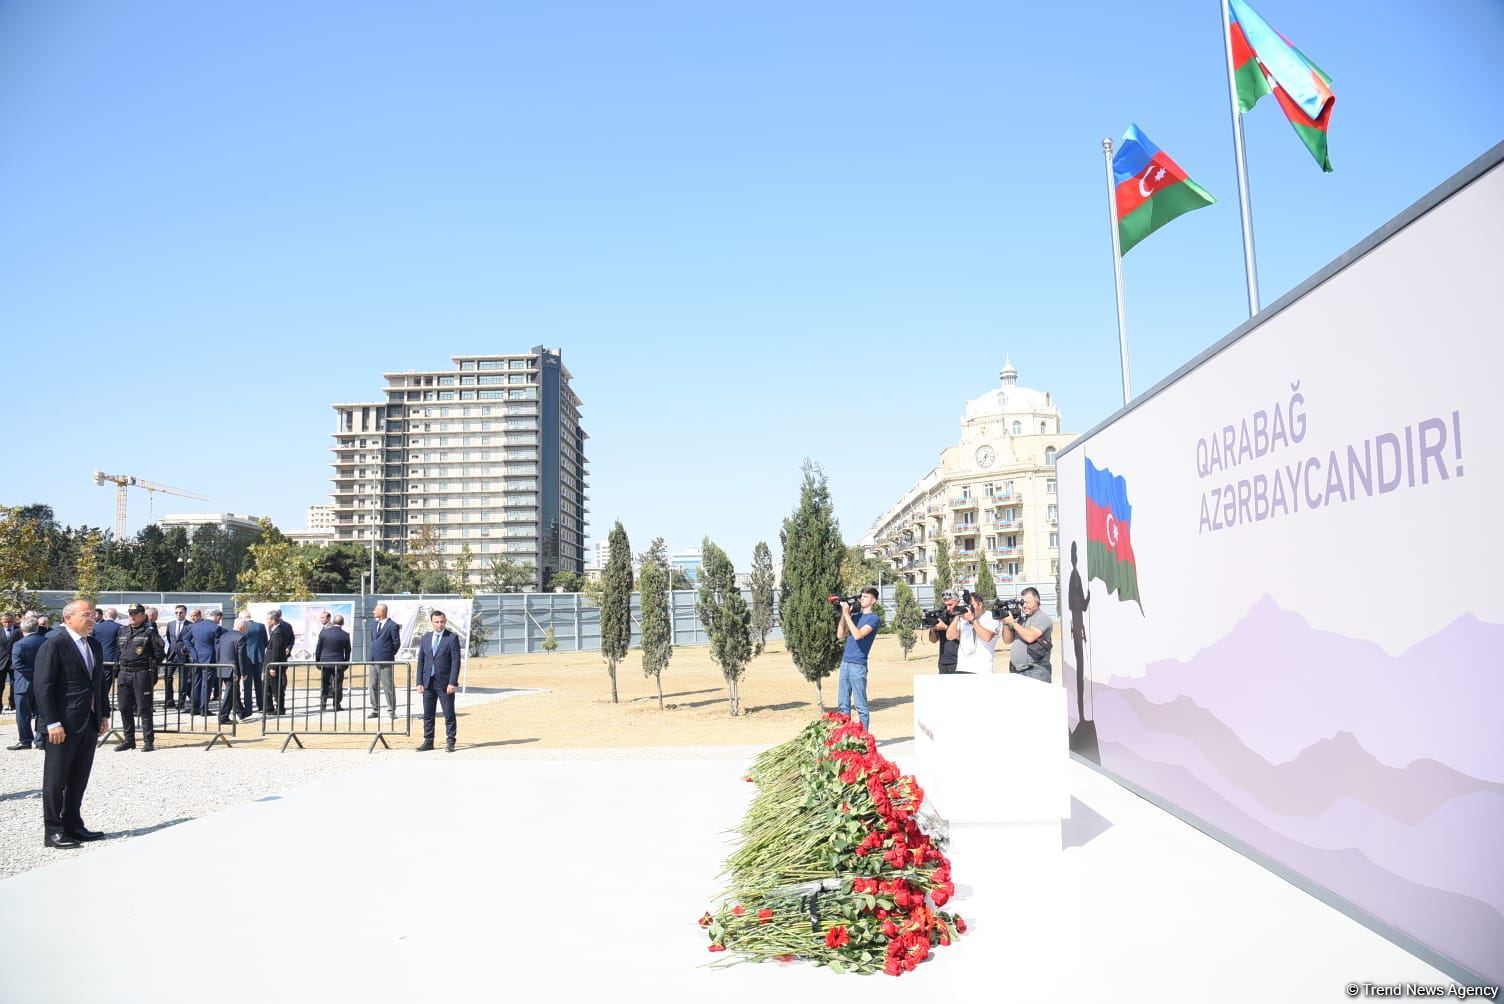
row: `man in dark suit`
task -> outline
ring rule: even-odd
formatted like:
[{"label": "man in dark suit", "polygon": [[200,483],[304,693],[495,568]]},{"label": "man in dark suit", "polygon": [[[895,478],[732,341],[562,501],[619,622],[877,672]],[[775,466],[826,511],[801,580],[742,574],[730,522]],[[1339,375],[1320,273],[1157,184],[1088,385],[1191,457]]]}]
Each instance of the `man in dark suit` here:
[{"label": "man in dark suit", "polygon": [[293,629],[283,620],[280,609],[274,609],[267,614],[268,640],[266,654],[265,684],[266,714],[279,716],[286,713],[287,667],[278,668],[275,664],[286,662],[290,657],[295,639]]},{"label": "man in dark suit", "polygon": [[247,616],[247,626],[243,629],[246,637],[246,647],[247,671],[242,682],[243,691],[242,706],[245,713],[250,715],[252,708],[261,713],[264,703],[264,687],[262,679],[262,668],[266,660],[268,637],[265,627]]},{"label": "man in dark suit", "polygon": [[117,612],[116,608],[96,609],[96,619],[93,637],[100,642],[106,663],[110,664],[109,670],[112,681],[118,670],[118,636],[121,628],[117,620]]},{"label": "man in dark suit", "polygon": [[242,614],[232,629],[221,629],[216,642],[216,662],[220,665],[214,670],[221,683],[221,694],[218,724],[230,724],[232,711],[243,721],[249,714],[244,707],[238,707],[239,683],[247,668],[245,625],[249,618]]},{"label": "man in dark suit", "polygon": [[81,803],[88,784],[94,758],[96,736],[103,736],[109,729],[108,684],[101,645],[91,637],[94,621],[92,605],[77,599],[63,608],[63,632],[47,639],[38,651],[33,681],[39,720],[46,725],[48,742],[43,776],[44,846],[55,849],[74,849],[83,841],[100,840],[105,834],[87,829],[81,815]]},{"label": "man in dark suit", "polygon": [[[190,689],[187,651],[186,646],[189,625],[186,606],[179,604],[174,609],[175,619],[166,626],[167,661],[163,666],[165,706],[176,704],[179,709],[186,707]],[[177,675],[179,684],[176,702],[174,698],[174,679]]]},{"label": "man in dark suit", "polygon": [[8,611],[0,614],[0,696],[4,696],[6,679],[11,679],[11,690],[5,706],[6,710],[14,710],[17,706],[15,683],[12,676],[13,668],[11,653],[12,646],[21,640],[22,633],[17,625],[15,615]]},{"label": "man in dark suit", "polygon": [[12,751],[28,749],[34,745],[39,750],[45,748],[45,736],[38,730],[34,729],[35,711],[33,684],[36,655],[44,641],[44,636],[38,628],[38,616],[28,612],[20,621],[20,629],[23,636],[11,647],[12,665],[14,674],[13,685],[16,702],[16,714],[19,742],[7,748]]},{"label": "man in dark suit", "polygon": [[446,752],[454,753],[457,734],[455,699],[461,668],[461,654],[458,636],[446,630],[447,618],[441,611],[435,610],[431,615],[432,632],[424,637],[419,644],[418,681],[414,689],[423,694],[423,742],[416,750],[427,751],[434,749],[435,713],[437,704],[442,704],[446,726]]},{"label": "man in dark suit", "polygon": [[394,727],[397,711],[394,683],[394,668],[391,664],[396,658],[401,645],[401,632],[397,623],[389,619],[387,604],[377,604],[372,611],[374,622],[370,638],[367,658],[373,665],[369,666],[369,690],[371,711],[368,718],[380,718],[381,694],[384,690]]},{"label": "man in dark suit", "polygon": [[191,700],[191,714],[208,716],[209,698],[209,680],[214,671],[212,665],[216,660],[218,639],[223,630],[219,625],[203,617],[201,609],[194,609],[190,614],[190,625],[186,634],[189,661],[194,664]]},{"label": "man in dark suit", "polygon": [[333,615],[330,625],[321,631],[316,644],[315,661],[320,664],[321,678],[321,693],[320,710],[323,710],[332,693],[335,712],[342,710],[345,680],[352,649],[351,636],[343,629],[344,619],[342,615]]}]

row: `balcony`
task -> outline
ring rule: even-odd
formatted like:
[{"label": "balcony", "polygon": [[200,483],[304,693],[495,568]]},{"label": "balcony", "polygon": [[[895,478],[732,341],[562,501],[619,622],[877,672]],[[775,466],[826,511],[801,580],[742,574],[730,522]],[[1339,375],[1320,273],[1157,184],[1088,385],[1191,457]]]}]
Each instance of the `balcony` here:
[{"label": "balcony", "polygon": [[990,503],[1001,503],[1016,500],[1018,496],[1015,490],[1008,489],[996,490],[991,494],[986,496],[986,500]]},{"label": "balcony", "polygon": [[978,499],[967,497],[953,497],[950,501],[950,508],[955,509],[974,509],[978,507],[979,501]]},{"label": "balcony", "polygon": [[992,547],[987,549],[989,556],[995,558],[1016,558],[1021,557],[1022,549],[1018,546],[1009,547],[1007,546]]},{"label": "balcony", "polygon": [[980,524],[976,523],[958,523],[948,531],[948,535],[952,537],[974,535],[979,531]]},{"label": "balcony", "polygon": [[926,516],[941,515],[945,512],[945,507],[940,504],[930,504],[926,506],[925,513]]},{"label": "balcony", "polygon": [[1017,532],[1022,531],[1023,527],[1022,520],[1016,518],[1011,520],[999,520],[995,521],[991,520],[986,521],[988,526],[1001,532]]},{"label": "balcony", "polygon": [[980,549],[974,548],[968,549],[958,548],[954,553],[960,557],[975,557],[980,553]]}]

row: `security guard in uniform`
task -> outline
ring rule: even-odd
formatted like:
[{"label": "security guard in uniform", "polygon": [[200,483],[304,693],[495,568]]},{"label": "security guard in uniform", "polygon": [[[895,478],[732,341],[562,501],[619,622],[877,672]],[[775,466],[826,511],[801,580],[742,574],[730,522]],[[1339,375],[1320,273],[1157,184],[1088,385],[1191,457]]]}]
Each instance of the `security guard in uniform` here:
[{"label": "security guard in uniform", "polygon": [[145,606],[133,603],[128,609],[130,625],[120,632],[117,643],[119,664],[117,692],[125,739],[114,747],[115,751],[135,749],[135,718],[138,708],[142,717],[144,752],[154,751],[153,692],[157,677],[157,667],[165,660],[166,646],[161,636],[147,620]]}]

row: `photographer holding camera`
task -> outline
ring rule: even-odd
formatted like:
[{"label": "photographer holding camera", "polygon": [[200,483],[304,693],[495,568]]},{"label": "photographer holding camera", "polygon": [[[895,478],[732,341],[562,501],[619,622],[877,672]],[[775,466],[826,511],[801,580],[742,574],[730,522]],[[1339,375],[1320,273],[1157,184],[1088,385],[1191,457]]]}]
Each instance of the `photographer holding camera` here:
[{"label": "photographer holding camera", "polygon": [[867,692],[868,656],[879,626],[879,619],[872,609],[878,599],[878,590],[868,585],[859,594],[860,614],[854,621],[850,599],[839,600],[840,618],[837,630],[837,638],[846,640],[838,677],[838,706],[841,713],[849,715],[854,704],[863,729],[868,729],[870,719]]},{"label": "photographer holding camera", "polygon": [[952,590],[947,589],[942,592],[942,609],[930,612],[926,620],[934,620],[929,625],[928,636],[930,643],[939,643],[938,663],[937,667],[940,674],[957,673],[959,642],[950,638],[948,632],[949,625],[958,617],[957,605],[958,601],[957,594]]},{"label": "photographer holding camera", "polygon": [[1002,622],[1003,640],[1010,644],[1010,672],[1052,683],[1051,656],[1053,620],[1040,609],[1040,595],[1034,587],[1025,587],[1020,596],[1021,617],[1017,618],[1011,613],[1005,615]]},{"label": "photographer holding camera", "polygon": [[947,639],[957,643],[958,653],[956,672],[973,674],[992,673],[995,648],[1000,626],[980,595],[969,591],[964,591],[959,616],[952,619],[946,633]]}]

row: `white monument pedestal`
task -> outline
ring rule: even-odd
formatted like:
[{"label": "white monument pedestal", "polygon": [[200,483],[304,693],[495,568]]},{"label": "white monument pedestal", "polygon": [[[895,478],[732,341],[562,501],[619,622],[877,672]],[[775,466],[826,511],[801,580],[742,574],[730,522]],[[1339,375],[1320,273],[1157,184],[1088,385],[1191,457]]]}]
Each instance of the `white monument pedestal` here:
[{"label": "white monument pedestal", "polygon": [[1065,688],[1013,674],[975,675],[951,674],[914,677],[915,774],[926,793],[926,805],[947,823],[957,898],[950,906],[967,918],[973,932],[962,942],[1020,999],[1044,1000],[1067,999],[1070,975],[1079,969],[1078,892],[1062,863],[1061,820],[1070,815],[1068,728]]}]

